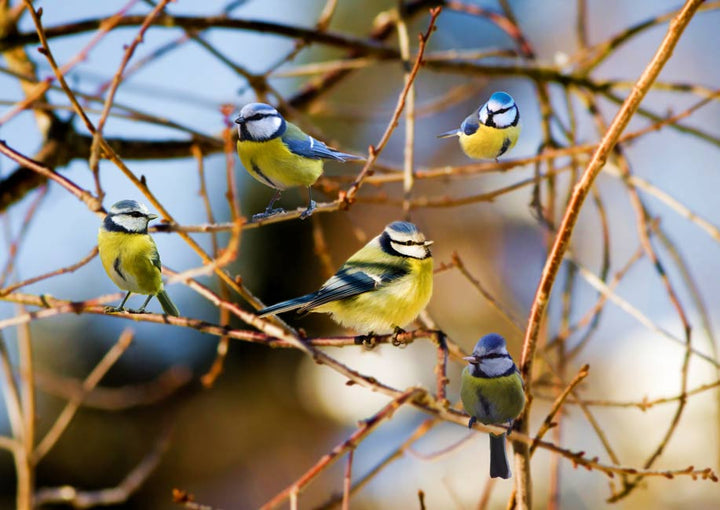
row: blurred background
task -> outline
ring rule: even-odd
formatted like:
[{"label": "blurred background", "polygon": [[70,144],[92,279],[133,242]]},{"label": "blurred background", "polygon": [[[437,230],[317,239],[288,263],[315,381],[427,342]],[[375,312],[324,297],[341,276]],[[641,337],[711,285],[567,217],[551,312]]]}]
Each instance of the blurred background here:
[{"label": "blurred background", "polygon": [[[85,491],[115,486],[152,451],[165,449],[155,470],[121,508],[173,508],[171,490],[180,487],[214,508],[257,508],[291,483],[387,402],[297,352],[232,341],[223,372],[210,389],[199,383],[216,356],[217,338],[187,329],[81,314],[32,321],[30,329],[38,379],[37,428],[41,438],[66,403],[68,390],[84,379],[126,328],[133,328],[134,341],[37,468],[37,488],[70,485]],[[436,140],[435,135],[453,128],[497,90],[509,91],[520,107],[523,134],[505,161],[533,156],[547,144],[537,91],[545,86],[555,119],[549,126],[558,146],[598,142],[601,136],[582,96],[590,92],[608,123],[619,107],[609,96],[624,98],[666,33],[667,22],[658,22],[632,36],[587,76],[591,84],[618,81],[605,94],[581,83],[584,48],[576,30],[579,9],[585,9],[587,46],[592,47],[634,26],[680,8],[678,1],[481,1],[447,2],[428,45],[428,59],[470,63],[471,70],[427,65],[417,75],[416,168],[470,165],[455,140]],[[693,328],[693,349],[714,360],[720,296],[720,247],[718,243],[720,107],[715,99],[680,122],[684,130],[667,127],[621,146],[633,174],[667,194],[710,225],[706,228],[656,192],[639,191],[650,217],[668,237],[667,245],[652,233],[653,244]],[[583,324],[566,335],[570,352],[590,333],[557,382],[540,362],[530,432],[537,430],[558,390],[587,362],[591,369],[578,394],[593,401],[638,402],[681,394],[683,325],[654,263],[644,256],[623,275],[613,292],[654,324],[650,329],[616,303],[608,303],[592,329]],[[532,184],[489,200],[447,207],[415,207],[410,217],[432,241],[436,267],[458,254],[469,272],[524,327],[553,233],[531,208]],[[334,268],[390,222],[403,217],[401,182],[380,186],[366,185],[349,211],[315,215],[310,221],[294,220],[242,232],[238,259],[226,269],[268,305],[315,290],[329,275],[317,257],[313,231],[322,232]],[[154,26],[148,30],[129,65],[149,59],[121,83],[114,101],[157,119],[167,119],[222,142],[223,105],[241,106],[258,98],[246,79],[179,28]],[[441,422],[352,497],[352,508],[417,508],[417,490],[424,491],[427,508],[476,508],[488,478],[487,436]],[[74,264],[94,248],[99,220],[85,205],[55,184],[30,191],[2,211],[1,268],[8,284]],[[382,136],[403,85],[403,67],[396,59],[372,60],[287,116],[340,150],[362,154]],[[614,463],[590,424],[588,411],[603,430],[621,466],[642,467],[668,430],[679,405],[675,400],[643,411],[636,406],[565,406],[560,445]],[[612,159],[595,184],[601,209],[589,198],[573,235],[572,258],[599,275],[607,246],[610,278],[623,268],[640,246],[636,209]],[[659,80],[670,85],[652,90],[641,107],[661,117],[683,111],[719,87],[720,4],[709,1],[691,22]],[[428,315],[456,344],[469,351],[480,336],[493,331],[506,336],[513,357],[519,361],[523,333],[491,305],[456,268],[438,272]],[[693,394],[654,469],[719,467],[718,388]],[[119,154],[182,226],[207,223],[194,157],[128,158]],[[435,347],[420,339],[407,347],[347,348],[327,352],[353,368],[400,389],[419,384],[434,389]],[[326,1],[242,0],[169,3],[164,12],[174,16],[220,16],[313,28]],[[201,32],[202,40],[250,73],[263,74],[295,48],[297,39],[254,30],[213,28]],[[720,498],[718,484],[681,477],[648,479],[615,506],[622,508],[715,508]],[[66,77],[74,90],[95,96],[112,77],[138,28],[138,24],[113,28]],[[507,171],[418,180],[412,194],[417,199],[463,198],[487,193],[534,177],[536,166],[529,164]],[[543,335],[547,343],[593,308],[599,294],[588,282],[564,267],[556,284]],[[357,447],[352,479],[358,479],[401,445],[427,416],[405,407]],[[24,287],[17,292],[81,301],[117,291],[96,258],[80,269]],[[559,502],[561,508],[602,508],[620,483],[559,460]],[[328,30],[364,40],[399,3],[379,0],[338,1]],[[346,49],[312,43],[270,75],[269,84],[287,100],[319,76],[298,73],[305,65],[345,58]],[[106,137],[162,143],[189,140],[188,132],[141,119],[116,105],[103,132]],[[127,1],[38,2],[45,28],[114,15]],[[22,154],[34,155],[44,143],[31,109],[0,125],[0,139]],[[208,191],[216,222],[230,222],[224,154],[217,150],[203,158]],[[341,493],[344,459],[322,474],[299,496],[300,508],[317,508]],[[177,234],[155,233],[163,263],[177,271],[202,265],[198,257]],[[264,208],[273,191],[252,180],[233,155],[242,214],[248,217]],[[167,289],[183,315],[218,323],[218,309],[185,286],[174,284]],[[145,199],[110,161],[99,162],[106,208],[119,199]],[[503,13],[509,6],[536,59],[518,56],[517,45],[499,26],[461,6]],[[535,506],[547,507],[553,474],[550,455],[539,449],[532,460]],[[96,33],[91,30],[49,40],[60,66],[74,58]],[[17,78],[0,61],[0,117],[25,97]],[[289,316],[284,318],[313,337],[347,334],[324,316]],[[14,505],[15,471],[11,454],[0,449],[0,508]],[[717,364],[693,355],[688,367],[688,389],[718,381]],[[402,169],[405,134],[402,121],[378,161],[392,169]],[[542,202],[552,221],[560,220],[573,173],[565,171],[556,176],[554,205]],[[87,135],[62,91],[51,90],[47,97],[55,115]],[[84,189],[96,189],[85,158],[56,169]],[[328,163],[325,175],[345,189],[362,166]],[[557,81],[536,82],[526,68],[546,69],[578,79],[567,88]],[[504,508],[513,484],[499,480],[492,488],[489,508]],[[54,75],[34,42],[25,46],[41,80]],[[412,46],[429,22],[425,7],[407,19]],[[0,156],[0,195],[8,191],[16,163]],[[458,401],[460,363],[449,362],[449,399]],[[19,329],[3,325],[2,337],[15,363]],[[307,195],[296,190],[283,193],[282,205],[289,209],[306,204]],[[0,321],[25,313],[18,304],[0,300]],[[154,3],[133,1],[126,15],[147,15]],[[19,33],[35,33],[27,12],[18,21]],[[4,405],[0,410],[0,435],[11,435]],[[648,127],[653,121],[637,115],[627,131]],[[192,234],[208,252],[213,248],[209,234]],[[97,120],[102,103],[87,103],[90,119]],[[218,291],[215,277],[200,277],[198,281]],[[573,303],[563,315],[563,288]],[[394,49],[398,39],[393,32],[383,42]],[[708,312],[708,330],[694,291]],[[688,286],[682,269],[687,268],[697,288]],[[574,163],[567,157],[555,161],[557,169]],[[318,202],[337,198],[318,190]],[[606,246],[601,221],[607,221],[609,240]],[[567,126],[574,126],[574,141],[567,138]],[[230,234],[217,235],[222,247]],[[459,447],[434,455],[464,439]],[[586,158],[573,161],[581,171]]]}]

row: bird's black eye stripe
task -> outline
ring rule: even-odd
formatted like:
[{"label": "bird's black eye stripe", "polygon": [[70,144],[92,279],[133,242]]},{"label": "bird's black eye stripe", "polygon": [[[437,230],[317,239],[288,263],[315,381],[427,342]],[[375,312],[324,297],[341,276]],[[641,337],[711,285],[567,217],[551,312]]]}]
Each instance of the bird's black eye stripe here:
[{"label": "bird's black eye stripe", "polygon": [[509,354],[505,353],[506,354],[500,353],[491,353],[478,357],[481,359],[490,359],[507,358],[511,358]]},{"label": "bird's black eye stripe", "polygon": [[391,238],[391,242],[397,244],[405,246],[424,246],[425,243],[422,241],[414,241],[410,240],[406,241],[401,241],[395,240]]},{"label": "bird's black eye stripe", "polygon": [[517,106],[514,104],[510,106],[509,107],[500,109],[495,111],[491,110],[488,107],[488,112],[491,116],[493,115],[505,113],[511,110]]},{"label": "bird's black eye stripe", "polygon": [[245,119],[247,121],[256,121],[271,116],[273,116],[269,114],[257,113]]},{"label": "bird's black eye stripe", "polygon": [[132,217],[133,217],[137,218],[146,216],[144,214],[138,211],[128,211],[130,212],[121,213]]}]

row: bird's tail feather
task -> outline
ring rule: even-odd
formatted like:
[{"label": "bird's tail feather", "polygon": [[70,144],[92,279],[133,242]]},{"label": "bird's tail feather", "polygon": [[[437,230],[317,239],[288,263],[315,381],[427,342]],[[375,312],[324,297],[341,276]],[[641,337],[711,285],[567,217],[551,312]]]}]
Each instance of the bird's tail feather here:
[{"label": "bird's tail feather", "polygon": [[332,157],[337,160],[343,162],[351,160],[360,160],[365,159],[364,157],[346,153],[338,151],[331,149]]},{"label": "bird's tail feather", "polygon": [[310,302],[316,296],[313,294],[309,294],[304,296],[281,302],[258,311],[257,314],[260,317],[277,314],[300,308]]},{"label": "bird's tail feather", "polygon": [[161,305],[163,310],[167,315],[176,316],[176,317],[180,315],[179,311],[172,301],[168,295],[165,290],[161,290],[156,296]]},{"label": "bird's tail feather", "polygon": [[511,473],[506,453],[505,438],[505,434],[497,435],[489,434],[490,440],[490,474],[491,478],[500,478],[507,479],[511,477]]}]

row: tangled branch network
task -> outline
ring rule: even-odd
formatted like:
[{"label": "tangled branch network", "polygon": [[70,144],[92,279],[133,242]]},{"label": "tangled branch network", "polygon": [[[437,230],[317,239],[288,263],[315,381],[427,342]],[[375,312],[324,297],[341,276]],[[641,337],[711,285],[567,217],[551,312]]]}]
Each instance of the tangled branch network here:
[{"label": "tangled branch network", "polygon": [[[657,5],[626,5],[606,14],[604,1],[576,0],[564,13],[549,13],[530,3],[405,0],[384,11],[334,0],[303,2],[276,13],[259,2],[214,1],[200,7],[174,0],[128,1],[114,12],[106,4],[69,8],[10,0],[0,2],[0,202],[4,248],[0,253],[0,446],[13,462],[1,466],[0,504],[24,510],[52,503],[84,508],[138,501],[196,509],[251,507],[330,508],[567,507],[640,500],[655,508],[678,505],[671,494],[684,494],[690,507],[716,504],[720,442],[720,357],[715,333],[720,232],[713,182],[720,140],[717,80],[708,49],[716,47],[720,2],[692,0],[663,13]],[[469,416],[460,399],[461,370],[470,363],[479,378],[512,354],[526,401],[519,417],[494,421],[482,387]],[[507,438],[513,452],[500,480],[487,477],[486,433]],[[151,263],[141,270],[120,256],[127,237],[142,241]],[[331,312],[345,330],[332,323],[271,314],[293,308]],[[470,356],[475,341],[496,330],[507,339],[507,350],[481,346]],[[282,191],[285,210],[261,209],[269,187]],[[387,296],[411,294],[423,281],[409,313]],[[273,166],[290,155],[298,175],[289,180]],[[138,314],[123,306],[134,292],[149,296]],[[299,199],[295,187],[313,189],[309,202]],[[300,296],[273,307],[262,301]],[[105,277],[99,259],[125,297]],[[167,314],[154,313],[156,295]],[[137,283],[151,273],[154,286]]]}]

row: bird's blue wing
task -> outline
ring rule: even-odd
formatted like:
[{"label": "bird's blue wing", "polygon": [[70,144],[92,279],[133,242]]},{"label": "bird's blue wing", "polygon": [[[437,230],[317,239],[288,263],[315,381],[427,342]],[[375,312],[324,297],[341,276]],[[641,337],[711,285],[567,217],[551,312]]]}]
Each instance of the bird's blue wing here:
[{"label": "bird's blue wing", "polygon": [[353,267],[347,267],[340,270],[323,285],[315,294],[313,299],[300,308],[299,312],[303,312],[327,303],[347,298],[367,292],[375,289],[407,274],[406,268],[399,267],[392,271],[385,272],[380,276],[373,276],[363,271]]},{"label": "bird's blue wing", "polygon": [[357,156],[338,151],[329,147],[324,143],[308,135],[295,126],[288,123],[288,127],[281,139],[291,152],[297,155],[311,159],[332,159],[340,161],[362,159]]}]

